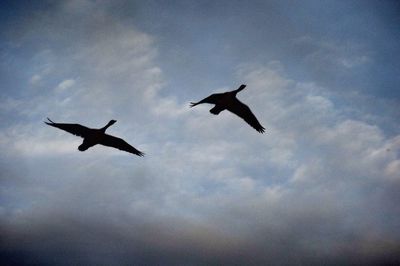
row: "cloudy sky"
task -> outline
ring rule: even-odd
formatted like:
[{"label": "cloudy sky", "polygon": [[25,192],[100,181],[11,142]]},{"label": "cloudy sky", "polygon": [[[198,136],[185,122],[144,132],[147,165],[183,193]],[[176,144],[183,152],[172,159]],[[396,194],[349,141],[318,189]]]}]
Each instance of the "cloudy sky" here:
[{"label": "cloudy sky", "polygon": [[[400,51],[400,4],[395,1],[100,1],[71,0],[67,1],[0,1],[0,26],[0,258],[9,264],[66,265],[198,264],[279,265],[371,265],[400,263],[400,65],[398,58]],[[143,158],[98,145],[82,153],[76,150],[82,140],[65,132],[46,126],[43,122],[47,116],[57,122],[80,123],[90,127],[102,127],[111,119],[119,120],[107,132],[122,137],[147,155]],[[260,134],[229,112],[214,116],[207,111],[212,107],[205,105],[190,109],[189,102],[199,100],[212,93],[235,89],[242,83],[249,85],[237,96],[250,106],[268,132]]]}]

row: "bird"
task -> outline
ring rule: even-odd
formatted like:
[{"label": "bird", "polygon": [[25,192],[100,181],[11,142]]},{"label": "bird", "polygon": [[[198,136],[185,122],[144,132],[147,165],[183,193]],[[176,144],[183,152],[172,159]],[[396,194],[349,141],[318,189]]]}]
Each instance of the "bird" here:
[{"label": "bird", "polygon": [[65,123],[54,123],[51,119],[47,118],[49,122],[45,121],[43,122],[50,126],[55,127],[68,132],[72,134],[83,138],[83,143],[77,149],[82,152],[98,144],[111,147],[134,154],[140,156],[144,156],[144,153],[138,150],[132,146],[122,139],[105,133],[108,127],[109,127],[118,121],[114,120],[110,120],[107,125],[101,128],[97,129],[93,129],[79,124]]},{"label": "bird", "polygon": [[235,114],[241,118],[260,133],[264,133],[265,129],[259,122],[248,106],[240,101],[236,97],[237,93],[243,90],[246,86],[244,83],[238,89],[231,91],[223,93],[216,93],[209,96],[198,102],[190,102],[190,107],[193,107],[199,104],[207,103],[216,105],[209,111],[213,114],[217,115],[222,111],[227,110]]}]

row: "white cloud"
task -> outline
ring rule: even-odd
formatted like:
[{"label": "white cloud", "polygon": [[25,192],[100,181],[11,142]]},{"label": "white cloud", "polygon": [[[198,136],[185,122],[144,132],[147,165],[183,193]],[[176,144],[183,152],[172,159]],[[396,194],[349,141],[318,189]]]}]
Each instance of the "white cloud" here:
[{"label": "white cloud", "polygon": [[394,160],[396,161],[391,161],[385,168],[385,174],[390,178],[394,179],[398,181],[400,180],[400,160]]},{"label": "white cloud", "polygon": [[59,83],[55,89],[55,92],[60,93],[70,88],[75,85],[75,80],[73,79],[66,79]]},{"label": "white cloud", "polygon": [[41,121],[39,125],[27,124],[28,125],[16,124],[12,127],[5,130],[0,134],[0,144],[2,147],[3,151],[10,155],[19,156],[23,158],[41,156],[47,156],[50,154],[60,154],[75,153],[81,142],[80,139],[63,135],[59,133],[53,134],[49,134],[48,128]]},{"label": "white cloud", "polygon": [[292,41],[297,46],[310,48],[310,53],[306,57],[306,61],[318,67],[326,68],[333,65],[334,66],[342,67],[346,69],[350,69],[364,65],[370,63],[372,60],[361,44],[347,41],[348,42],[340,42],[332,40],[320,40],[313,38],[309,36],[302,36],[304,37],[297,38]]},{"label": "white cloud", "polygon": [[29,84],[35,85],[39,83],[42,78],[40,75],[36,74],[31,77],[29,82],[31,83]]}]

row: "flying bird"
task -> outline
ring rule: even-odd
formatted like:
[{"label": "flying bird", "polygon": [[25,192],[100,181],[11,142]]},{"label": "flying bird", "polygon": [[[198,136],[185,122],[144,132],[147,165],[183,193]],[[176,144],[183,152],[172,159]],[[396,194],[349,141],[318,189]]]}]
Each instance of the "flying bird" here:
[{"label": "flying bird", "polygon": [[111,147],[134,154],[140,156],[144,156],[144,153],[138,150],[132,146],[122,139],[117,137],[112,136],[105,133],[108,127],[109,127],[118,121],[114,120],[110,120],[107,125],[103,127],[98,129],[94,129],[83,126],[79,124],[63,123],[56,123],[48,118],[49,122],[44,121],[46,124],[63,130],[75,135],[83,138],[83,142],[78,148],[79,151],[84,151],[93,146],[99,144]]},{"label": "flying bird", "polygon": [[219,93],[213,94],[200,101],[196,103],[192,102],[190,103],[190,107],[193,107],[199,104],[207,103],[216,105],[209,111],[213,114],[218,115],[222,110],[227,110],[235,114],[243,119],[251,126],[259,132],[264,134],[265,129],[259,122],[248,106],[240,101],[236,97],[237,93],[244,89],[247,85],[242,84],[238,89],[231,91],[223,93]]}]

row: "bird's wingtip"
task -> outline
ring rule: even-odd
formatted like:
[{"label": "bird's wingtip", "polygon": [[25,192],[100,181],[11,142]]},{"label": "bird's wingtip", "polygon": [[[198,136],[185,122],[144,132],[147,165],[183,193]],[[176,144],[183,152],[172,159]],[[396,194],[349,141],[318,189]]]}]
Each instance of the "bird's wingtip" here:
[{"label": "bird's wingtip", "polygon": [[[47,119],[48,121],[43,121],[45,124],[50,125],[55,122],[53,122],[47,117]],[[48,122],[48,121],[50,121]],[[51,122],[49,123],[49,122]]]},{"label": "bird's wingtip", "polygon": [[258,131],[258,132],[262,134],[265,133],[265,129],[266,128],[262,127],[256,130]]}]

